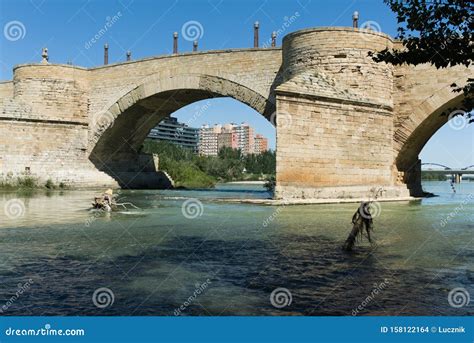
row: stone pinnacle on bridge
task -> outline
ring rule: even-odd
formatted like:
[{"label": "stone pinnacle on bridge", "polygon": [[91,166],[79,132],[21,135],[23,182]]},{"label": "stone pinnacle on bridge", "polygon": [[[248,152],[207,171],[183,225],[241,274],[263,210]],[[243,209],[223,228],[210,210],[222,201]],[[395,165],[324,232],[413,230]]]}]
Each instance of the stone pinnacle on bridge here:
[{"label": "stone pinnacle on bridge", "polygon": [[49,59],[48,52],[48,48],[44,47],[46,48],[42,48],[42,62],[40,63],[44,64],[48,64]]},{"label": "stone pinnacle on bridge", "polygon": [[108,63],[108,51],[109,47],[107,43],[105,43],[104,46],[104,65],[107,65]]},{"label": "stone pinnacle on bridge", "polygon": [[353,24],[353,28],[358,28],[359,12],[357,11],[355,11],[352,16]]},{"label": "stone pinnacle on bridge", "polygon": [[131,52],[129,49],[126,53],[126,61],[131,61]]},{"label": "stone pinnacle on bridge", "polygon": [[174,32],[173,35],[173,54],[177,54],[178,52],[178,32]]},{"label": "stone pinnacle on bridge", "polygon": [[259,23],[257,20],[254,24],[254,48],[258,48],[259,46]]},{"label": "stone pinnacle on bridge", "polygon": [[276,45],[276,39],[277,35],[276,31],[273,31],[271,35],[271,47],[275,47]]},{"label": "stone pinnacle on bridge", "polygon": [[198,42],[199,41],[195,40],[193,42],[193,52],[196,52],[198,49]]}]

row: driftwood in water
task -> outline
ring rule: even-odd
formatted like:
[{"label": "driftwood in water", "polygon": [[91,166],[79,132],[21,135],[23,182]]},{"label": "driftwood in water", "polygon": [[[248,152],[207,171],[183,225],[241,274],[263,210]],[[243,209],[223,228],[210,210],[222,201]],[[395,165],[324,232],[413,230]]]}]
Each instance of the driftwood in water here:
[{"label": "driftwood in water", "polygon": [[125,209],[127,209],[127,205],[132,207],[136,209],[140,209],[140,208],[129,202],[124,202],[126,203],[116,203],[113,205],[117,206],[121,206]]},{"label": "driftwood in water", "polygon": [[354,214],[352,218],[352,222],[353,226],[351,231],[342,248],[347,251],[351,251],[355,244],[358,237],[361,239],[363,238],[364,228],[366,232],[368,240],[372,243],[371,235],[370,234],[373,229],[373,223],[372,216],[370,212],[370,202],[362,202],[357,210]]}]

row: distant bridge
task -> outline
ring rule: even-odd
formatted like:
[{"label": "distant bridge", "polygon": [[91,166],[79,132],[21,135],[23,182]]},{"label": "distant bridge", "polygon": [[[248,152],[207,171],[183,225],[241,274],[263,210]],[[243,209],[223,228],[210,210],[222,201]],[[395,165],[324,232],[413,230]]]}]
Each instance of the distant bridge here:
[{"label": "distant bridge", "polygon": [[462,175],[470,174],[474,174],[474,165],[467,166],[463,168],[458,169],[454,169],[445,165],[440,164],[436,163],[423,163],[420,165],[424,166],[428,166],[426,165],[440,167],[445,168],[441,170],[426,169],[422,169],[422,172],[428,172],[436,174],[453,175],[455,184],[456,183],[460,183],[462,180]]}]

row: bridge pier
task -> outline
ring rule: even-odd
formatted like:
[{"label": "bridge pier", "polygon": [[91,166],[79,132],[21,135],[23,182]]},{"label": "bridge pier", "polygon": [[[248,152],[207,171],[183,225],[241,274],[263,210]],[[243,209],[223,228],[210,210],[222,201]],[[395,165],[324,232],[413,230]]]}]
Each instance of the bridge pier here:
[{"label": "bridge pier", "polygon": [[280,199],[293,198],[366,198],[382,188],[384,197],[408,197],[409,193],[405,184],[397,183],[397,175],[394,170],[392,141],[393,131],[393,111],[391,93],[386,91],[391,87],[392,66],[374,63],[368,56],[368,48],[383,49],[392,43],[387,36],[376,33],[363,37],[360,32],[351,29],[329,30],[305,30],[290,34],[283,39],[283,56],[284,82],[276,87],[277,111],[277,162],[276,197]]}]

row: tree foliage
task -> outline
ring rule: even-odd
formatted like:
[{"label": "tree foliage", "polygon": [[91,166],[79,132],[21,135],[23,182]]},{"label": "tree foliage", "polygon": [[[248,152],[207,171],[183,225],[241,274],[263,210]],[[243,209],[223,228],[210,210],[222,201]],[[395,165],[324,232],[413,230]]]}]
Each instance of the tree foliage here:
[{"label": "tree foliage", "polygon": [[[374,60],[378,62],[384,61],[396,65],[400,65],[404,63],[415,65],[429,63],[438,68],[444,68],[458,65],[471,66],[473,62],[474,50],[473,36],[474,28],[474,0],[410,0],[406,1],[396,0],[383,0],[397,16],[399,26],[397,38],[403,42],[404,49],[400,50],[390,50],[386,49],[373,55]],[[463,91],[465,96],[464,111],[469,112],[473,111],[474,95],[474,78],[468,78],[467,83],[463,88],[453,83],[453,91],[458,92]]]},{"label": "tree foliage", "polygon": [[214,185],[216,181],[226,181],[249,180],[264,179],[266,176],[275,174],[276,159],[275,151],[268,151],[258,155],[243,155],[239,149],[234,149],[225,147],[220,150],[217,156],[200,156],[187,149],[182,148],[174,144],[161,141],[145,140],[142,151],[148,153],[154,153],[159,155],[159,168],[168,172],[178,185],[191,188],[208,187]]}]

